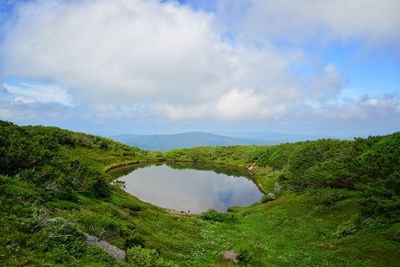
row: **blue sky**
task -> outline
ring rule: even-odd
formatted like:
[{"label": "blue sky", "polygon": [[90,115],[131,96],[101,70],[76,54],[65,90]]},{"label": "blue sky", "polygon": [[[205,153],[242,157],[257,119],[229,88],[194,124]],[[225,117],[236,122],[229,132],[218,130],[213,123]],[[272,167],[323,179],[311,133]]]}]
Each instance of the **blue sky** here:
[{"label": "blue sky", "polygon": [[350,136],[391,133],[400,129],[400,18],[396,12],[400,7],[398,0],[346,0],[316,2],[312,0],[277,0],[157,1],[127,0],[71,1],[0,1],[0,119],[12,121],[19,124],[41,124],[106,135],[125,133],[170,133],[186,131],[231,132],[252,132],[267,131],[332,136]]}]

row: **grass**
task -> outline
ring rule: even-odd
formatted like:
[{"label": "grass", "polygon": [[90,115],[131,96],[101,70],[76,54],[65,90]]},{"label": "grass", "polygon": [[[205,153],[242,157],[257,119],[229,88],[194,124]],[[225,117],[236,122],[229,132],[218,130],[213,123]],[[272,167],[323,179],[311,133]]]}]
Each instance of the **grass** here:
[{"label": "grass", "polygon": [[[52,211],[51,217],[62,217],[75,224],[77,228],[104,239],[121,248],[125,248],[126,240],[139,237],[144,241],[145,247],[155,249],[159,256],[173,262],[179,266],[225,266],[230,264],[221,260],[219,252],[224,250],[247,251],[252,266],[381,266],[395,266],[400,258],[398,241],[387,239],[387,230],[375,229],[365,229],[348,236],[337,238],[334,234],[341,223],[351,220],[355,210],[354,203],[344,200],[334,209],[315,204],[312,196],[304,194],[287,194],[272,202],[234,210],[236,220],[203,220],[195,216],[183,216],[170,213],[141,201],[114,186],[112,195],[107,199],[96,199],[79,194],[76,201],[61,200],[49,202],[46,208]],[[27,244],[43,242],[44,236],[39,233],[26,233],[21,235],[20,231],[13,228],[12,223],[4,229],[4,221],[1,228],[5,231],[12,231],[7,238],[16,240],[2,240],[6,253],[2,252],[0,259],[6,260],[7,265],[14,266],[24,263],[34,265],[56,264],[55,257],[61,253],[65,258],[70,256],[54,250],[40,252],[41,257],[36,257],[36,253],[41,247],[34,247],[34,255],[31,248],[19,245],[18,254],[12,253],[14,244],[26,239],[31,241]],[[77,265],[93,265],[100,261],[105,266],[114,261],[93,246],[85,249],[82,257],[73,262]],[[40,198],[39,193],[26,183],[15,181],[7,185],[6,192],[18,192],[15,202],[20,198],[36,199]],[[27,207],[23,204],[13,205],[14,213],[21,214],[26,208],[30,210],[34,205]],[[272,187],[272,182],[265,181],[261,182],[266,189]],[[262,176],[261,180],[270,179],[268,175]],[[23,225],[24,223],[17,220],[14,224]]]}]

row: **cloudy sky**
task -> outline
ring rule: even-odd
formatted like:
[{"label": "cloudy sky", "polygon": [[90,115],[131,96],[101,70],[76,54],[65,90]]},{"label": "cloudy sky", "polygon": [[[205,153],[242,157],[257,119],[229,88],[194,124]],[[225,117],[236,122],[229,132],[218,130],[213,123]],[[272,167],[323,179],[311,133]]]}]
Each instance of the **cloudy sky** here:
[{"label": "cloudy sky", "polygon": [[206,0],[168,1],[146,0],[23,0],[0,0],[0,119],[12,121],[19,124],[42,124],[107,135],[121,133],[168,133],[184,131],[233,132],[271,131],[293,133],[342,136],[384,134],[400,130],[400,1],[396,0]]}]

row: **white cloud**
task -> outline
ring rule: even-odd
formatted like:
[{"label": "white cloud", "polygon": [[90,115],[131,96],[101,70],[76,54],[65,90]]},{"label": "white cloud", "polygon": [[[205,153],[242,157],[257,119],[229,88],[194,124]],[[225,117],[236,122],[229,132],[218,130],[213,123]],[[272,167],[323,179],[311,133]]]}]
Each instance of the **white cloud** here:
[{"label": "white cloud", "polygon": [[42,1],[23,5],[19,11],[19,19],[6,35],[6,39],[1,48],[1,53],[4,58],[5,73],[31,77],[48,77],[77,89],[76,95],[90,98],[95,97],[121,102],[125,101],[157,99],[174,99],[178,91],[181,99],[189,99],[208,81],[213,79],[219,64],[218,47],[218,36],[212,30],[210,17],[202,13],[194,13],[188,9],[169,4],[162,5],[155,1],[105,1]]},{"label": "white cloud", "polygon": [[289,38],[289,40],[306,41],[311,38],[315,39],[338,38],[344,40],[354,38],[363,38],[372,42],[391,41],[395,40],[400,45],[400,18],[397,13],[400,9],[400,1],[396,0],[331,0],[327,1],[313,0],[305,0],[301,1],[293,0],[251,0],[248,10],[239,24],[238,28],[246,37],[259,38],[262,36],[270,38]]},{"label": "white cloud", "polygon": [[248,91],[234,89],[223,96],[217,101],[216,109],[222,118],[231,119],[235,120],[257,116],[262,113],[262,109],[263,99],[252,92],[253,91],[247,90]]},{"label": "white cloud", "polygon": [[[154,111],[174,120],[212,119],[233,121],[282,118],[295,108],[302,109],[312,106],[322,111],[325,104],[339,95],[346,81],[338,68],[332,64],[318,68],[307,82],[292,72],[291,67],[309,63],[300,49],[283,50],[267,40],[272,37],[291,36],[313,36],[325,27],[329,29],[330,37],[349,38],[353,36],[365,36],[380,39],[398,37],[398,31],[394,30],[398,17],[392,14],[397,2],[385,0],[379,14],[370,14],[378,2],[350,0],[346,1],[303,1],[302,5],[292,0],[252,1],[241,25],[241,34],[264,37],[262,46],[239,40],[224,40],[222,30],[214,14],[196,11],[176,3],[163,4],[155,0],[142,0],[54,1],[30,1],[18,6],[16,20],[7,27],[0,48],[3,77],[11,76],[23,79],[39,78],[51,81],[56,84],[36,86],[5,85],[18,104],[31,107],[36,103],[57,103],[69,106],[80,102],[91,118],[131,118],[139,114],[144,117],[146,112],[152,116]],[[362,5],[365,12],[362,16],[352,14]],[[218,6],[226,7],[226,1],[221,1]]]},{"label": "white cloud", "polygon": [[[4,58],[3,70],[4,74],[22,77],[38,77],[58,82],[72,88],[70,93],[79,100],[93,104],[107,102],[107,106],[146,103],[155,110],[164,110],[166,115],[172,118],[196,118],[207,117],[223,119],[244,119],[255,116],[255,110],[261,111],[257,117],[271,117],[301,94],[301,88],[288,79],[287,68],[303,59],[300,52],[281,52],[273,47],[253,48],[221,41],[220,33],[216,29],[212,15],[194,11],[173,3],[161,4],[157,1],[122,1],[47,1],[33,2],[20,6],[18,19],[5,35],[5,40],[0,48],[1,57]],[[240,101],[241,109],[236,109],[235,114],[228,112],[229,106],[227,100]],[[31,99],[19,92],[21,102]],[[54,92],[54,97],[61,97],[60,92]],[[268,108],[258,107],[267,103]],[[248,88],[243,91],[234,88]],[[36,88],[38,95],[40,90]]]},{"label": "white cloud", "polygon": [[[392,95],[391,96],[371,97],[367,96],[357,100],[349,100],[339,104],[331,104],[313,109],[312,116],[323,119],[328,119],[331,121],[336,121],[341,120],[352,121],[381,120],[381,122],[387,122],[392,123],[389,118],[395,120],[399,120],[400,101],[396,96]],[[396,124],[392,125],[396,127]]]},{"label": "white cloud", "polygon": [[206,118],[216,118],[231,121],[237,121],[249,119],[271,118],[273,116],[278,115],[282,110],[275,106],[271,110],[267,105],[263,95],[256,95],[252,90],[242,90],[234,89],[219,97],[221,98],[210,100],[208,103],[194,106],[187,106],[166,104],[157,106],[157,109],[164,112],[168,117],[174,120]]},{"label": "white cloud", "polygon": [[236,121],[268,119],[276,119],[285,114],[288,106],[288,102],[294,102],[281,99],[277,99],[280,101],[275,101],[276,97],[267,98],[265,93],[257,93],[252,90],[242,89],[234,89],[215,99],[211,99],[206,103],[198,105],[184,105],[162,104],[156,105],[155,109],[162,112],[167,115],[167,117],[173,120],[185,120],[205,118],[210,119],[218,119],[228,121]]},{"label": "white cloud", "polygon": [[369,98],[364,101],[363,104],[367,106],[379,108],[380,107],[385,107],[398,106],[400,109],[400,105],[396,99],[392,97],[386,97],[384,98]]},{"label": "white cloud", "polygon": [[73,99],[72,98],[65,89],[60,88],[58,85],[46,84],[33,84],[21,83],[13,84],[5,83],[3,86],[5,90],[9,93],[9,97],[13,97],[16,102],[25,103],[27,104],[32,103],[40,102],[45,103],[57,103],[62,104],[68,106],[72,106]]},{"label": "white cloud", "polygon": [[334,64],[329,64],[320,70],[317,74],[310,78],[306,85],[306,90],[309,90],[309,94],[312,100],[319,102],[331,99],[338,95],[344,87],[346,80]]}]

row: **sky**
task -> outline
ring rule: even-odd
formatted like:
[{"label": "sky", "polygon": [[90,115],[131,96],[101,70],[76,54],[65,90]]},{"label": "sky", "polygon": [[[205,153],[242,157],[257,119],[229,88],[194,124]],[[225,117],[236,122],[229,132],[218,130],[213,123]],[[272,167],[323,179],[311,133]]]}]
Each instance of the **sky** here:
[{"label": "sky", "polygon": [[0,119],[23,125],[33,124],[52,125],[73,130],[105,135],[128,133],[171,133],[192,131],[223,132],[275,132],[331,136],[362,136],[393,133],[400,130],[400,6],[399,0],[235,0],[183,0],[179,1],[137,0],[0,0]]}]

